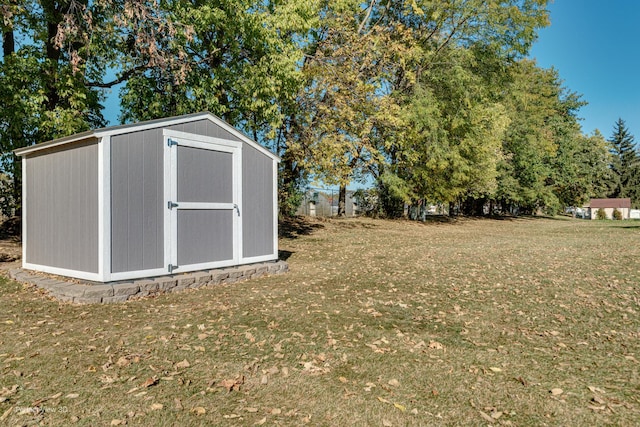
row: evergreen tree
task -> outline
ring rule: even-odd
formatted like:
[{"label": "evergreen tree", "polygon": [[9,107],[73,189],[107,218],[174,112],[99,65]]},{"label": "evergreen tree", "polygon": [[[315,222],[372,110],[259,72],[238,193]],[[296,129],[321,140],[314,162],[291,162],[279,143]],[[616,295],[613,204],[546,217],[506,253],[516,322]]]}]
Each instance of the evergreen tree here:
[{"label": "evergreen tree", "polygon": [[619,118],[614,127],[613,134],[610,140],[611,165],[612,179],[610,197],[620,198],[633,197],[632,202],[636,202],[635,198],[637,190],[638,184],[636,176],[638,171],[638,154],[635,146],[634,137],[627,128],[624,120]]}]

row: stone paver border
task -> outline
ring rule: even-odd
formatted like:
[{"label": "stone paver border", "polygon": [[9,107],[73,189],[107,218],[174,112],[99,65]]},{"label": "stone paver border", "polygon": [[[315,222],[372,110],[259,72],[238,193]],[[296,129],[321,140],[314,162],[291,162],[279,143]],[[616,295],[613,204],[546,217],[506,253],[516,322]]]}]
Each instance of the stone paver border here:
[{"label": "stone paver border", "polygon": [[117,303],[164,293],[175,292],[209,286],[239,282],[267,275],[284,273],[288,271],[288,264],[284,261],[280,261],[251,264],[225,268],[171,275],[121,282],[116,282],[107,284],[84,282],[74,279],[72,283],[59,276],[55,278],[38,272],[19,268],[9,270],[10,277],[14,280],[32,285],[47,291],[49,295],[61,301],[82,304]]}]

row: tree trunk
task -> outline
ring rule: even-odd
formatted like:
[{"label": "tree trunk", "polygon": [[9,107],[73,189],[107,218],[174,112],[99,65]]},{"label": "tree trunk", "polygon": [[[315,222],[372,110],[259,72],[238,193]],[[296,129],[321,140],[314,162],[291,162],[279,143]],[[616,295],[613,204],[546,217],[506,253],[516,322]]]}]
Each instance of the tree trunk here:
[{"label": "tree trunk", "polygon": [[5,61],[11,55],[15,52],[15,41],[14,34],[13,30],[8,30],[3,32],[3,57]]},{"label": "tree trunk", "polygon": [[340,185],[339,191],[338,212],[338,216],[342,217],[346,216],[346,185]]},{"label": "tree trunk", "polygon": [[[45,18],[47,21],[47,37],[45,41],[46,62],[43,67],[46,78],[46,95],[43,102],[46,111],[53,112],[60,103],[60,96],[57,85],[59,60],[61,56],[60,50],[55,45],[54,40],[58,31],[58,26],[62,19],[62,15],[59,8],[63,6],[52,0],[45,0],[41,2]],[[56,135],[43,135],[38,135],[38,139],[43,141],[54,137]]]}]

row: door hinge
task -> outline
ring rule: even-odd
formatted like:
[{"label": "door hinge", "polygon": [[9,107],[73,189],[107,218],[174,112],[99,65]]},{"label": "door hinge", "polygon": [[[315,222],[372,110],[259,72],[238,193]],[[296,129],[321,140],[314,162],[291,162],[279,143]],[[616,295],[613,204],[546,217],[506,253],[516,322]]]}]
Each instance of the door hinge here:
[{"label": "door hinge", "polygon": [[168,146],[170,147],[174,145],[178,145],[178,141],[174,140],[170,138],[168,138],[167,143]]},{"label": "door hinge", "polygon": [[240,212],[239,208],[237,204],[235,204],[233,205],[235,210],[237,211],[237,215],[240,216]]},{"label": "door hinge", "polygon": [[175,207],[178,207],[178,204],[171,201],[168,201],[167,206],[168,209],[170,210]]},{"label": "door hinge", "polygon": [[173,264],[168,264],[168,272],[171,274],[172,273],[174,269],[178,268],[178,266],[174,266]]}]

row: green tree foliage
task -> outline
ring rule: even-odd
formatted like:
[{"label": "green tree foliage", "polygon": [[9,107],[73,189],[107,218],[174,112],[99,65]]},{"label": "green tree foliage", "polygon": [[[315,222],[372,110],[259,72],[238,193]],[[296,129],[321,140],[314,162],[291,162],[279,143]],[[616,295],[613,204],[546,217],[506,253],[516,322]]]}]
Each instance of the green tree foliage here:
[{"label": "green tree foliage", "polygon": [[621,211],[616,208],[613,211],[612,215],[612,219],[617,220],[622,220],[623,218]]},{"label": "green tree foliage", "polygon": [[342,204],[349,183],[374,179],[377,211],[392,216],[402,215],[406,204],[420,206],[433,202],[456,204],[468,213],[481,213],[487,203],[506,212],[552,211],[564,205],[579,205],[589,197],[604,195],[611,171],[618,179],[617,193],[628,194],[635,188],[635,149],[609,153],[602,135],[582,136],[578,123],[579,97],[564,88],[555,70],[545,70],[523,58],[536,37],[536,31],[548,24],[546,0],[357,1],[353,0],[198,0],[160,2],[156,0],[12,0],[0,6],[3,53],[0,65],[0,142],[3,176],[13,178],[14,194],[4,200],[18,200],[19,168],[11,149],[103,125],[101,102],[107,89],[120,87],[123,123],[207,110],[222,117],[280,155],[279,196],[283,214],[293,213],[305,182],[316,179],[339,186]]},{"label": "green tree foliage", "polygon": [[630,197],[636,206],[640,203],[640,182],[638,177],[640,170],[639,158],[633,136],[626,127],[626,123],[621,118],[615,123],[612,136],[609,140],[610,144],[611,161],[610,165],[611,173],[611,190],[609,196],[616,198],[623,198]]},{"label": "green tree foliage", "polygon": [[609,185],[611,173],[609,167],[610,156],[607,142],[598,130],[592,136],[585,136],[576,131],[565,136],[559,147],[553,165],[553,181],[554,191],[562,206],[581,206],[592,197],[601,198],[606,197]]}]

